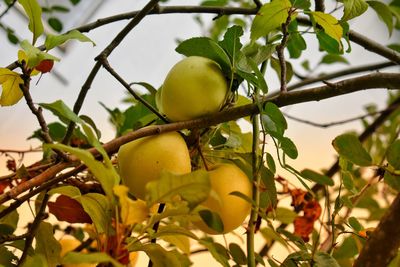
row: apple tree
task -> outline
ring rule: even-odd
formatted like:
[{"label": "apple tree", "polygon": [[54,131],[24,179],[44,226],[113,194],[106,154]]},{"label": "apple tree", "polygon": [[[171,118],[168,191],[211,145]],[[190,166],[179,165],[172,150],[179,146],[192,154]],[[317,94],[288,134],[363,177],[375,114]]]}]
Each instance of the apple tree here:
[{"label": "apple tree", "polygon": [[[195,254],[209,254],[215,261],[207,266],[322,266],[331,267],[398,266],[400,262],[400,193],[400,72],[400,43],[385,44],[353,30],[350,22],[363,18],[368,10],[376,13],[390,35],[398,35],[400,27],[400,1],[394,0],[390,3],[376,0],[313,1],[307,0],[203,0],[194,5],[171,5],[168,0],[149,0],[141,9],[107,17],[66,30],[56,12],[69,12],[68,8],[35,0],[4,0],[0,23],[10,42],[15,44],[15,60],[0,67],[1,107],[26,104],[32,114],[25,115],[37,122],[38,129],[30,137],[41,141],[42,159],[34,164],[24,165],[22,158],[25,153],[1,149],[10,173],[0,178],[0,266],[134,266],[139,252],[148,256],[148,266],[191,266]],[[347,130],[331,141],[338,158],[329,168],[322,170],[312,165],[300,170],[293,166],[300,152],[288,132],[288,118],[312,125],[317,124],[282,113],[282,107],[343,96],[369,89],[378,89],[387,94],[387,107],[379,110],[374,102],[365,109],[365,115],[334,123],[342,124],[350,120],[359,120],[363,126],[362,132]],[[182,54],[182,60],[174,66],[161,87],[142,81],[129,81],[107,60],[142,20],[173,13],[195,14],[200,27],[208,24],[206,34],[178,41],[174,53]],[[33,87],[41,87],[40,77],[48,75],[62,58],[54,55],[53,51],[67,42],[81,42],[81,46],[97,43],[84,34],[122,20],[129,20],[114,36],[104,35],[107,44],[99,53],[71,108],[61,98],[49,103],[36,103]],[[100,122],[80,113],[89,90],[97,90],[93,84],[101,69],[105,69],[127,93],[128,109],[103,105],[115,130],[115,138],[101,141]],[[18,36],[19,30],[3,23],[2,18],[17,6],[26,14],[29,36]],[[346,59],[354,45],[362,47],[366,56],[372,54],[386,60],[375,64],[354,66]],[[317,67],[335,63],[348,63],[344,70],[320,73]],[[34,216],[20,227],[24,216],[16,208],[28,204]],[[312,48],[320,61],[314,68],[303,54]],[[47,22],[56,33],[45,32],[43,24],[45,11],[54,14]],[[272,72],[278,77],[279,89],[273,90]],[[212,21],[205,22],[203,14],[215,14]],[[281,258],[274,257],[278,247]]]}]

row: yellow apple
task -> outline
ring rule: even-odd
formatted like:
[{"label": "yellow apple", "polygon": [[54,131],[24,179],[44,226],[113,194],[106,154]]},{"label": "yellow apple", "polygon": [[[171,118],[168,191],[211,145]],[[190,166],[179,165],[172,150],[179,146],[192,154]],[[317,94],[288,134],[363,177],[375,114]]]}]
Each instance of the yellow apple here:
[{"label": "yellow apple", "polygon": [[180,121],[198,118],[219,111],[225,100],[228,93],[228,85],[219,65],[211,59],[197,56],[191,56],[182,60],[172,67],[166,77],[161,90],[159,105],[160,111],[173,121]]},{"label": "yellow apple", "polygon": [[130,142],[120,147],[118,154],[118,162],[120,174],[124,184],[129,188],[131,193],[136,197],[144,200],[146,192],[146,184],[151,181],[158,179],[162,170],[166,170],[178,174],[185,174],[191,172],[191,162],[189,152],[186,144],[181,135],[177,132],[168,132],[163,134],[145,137]]},{"label": "yellow apple", "polygon": [[[249,214],[251,209],[251,204],[238,196],[232,195],[230,193],[237,191],[252,199],[252,185],[248,177],[240,168],[233,164],[224,163],[213,166],[209,171],[209,174],[212,192],[206,201],[201,204],[204,207],[218,214],[223,222],[224,228],[223,233],[227,233],[232,231],[241,225]],[[217,232],[209,227],[201,220],[194,222],[197,227],[203,231],[210,234],[217,234]]]}]

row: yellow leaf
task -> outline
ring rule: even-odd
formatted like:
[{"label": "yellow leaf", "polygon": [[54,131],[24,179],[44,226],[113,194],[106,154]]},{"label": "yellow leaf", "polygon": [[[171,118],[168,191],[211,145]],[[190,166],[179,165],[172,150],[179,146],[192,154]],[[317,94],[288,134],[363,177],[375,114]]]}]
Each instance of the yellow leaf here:
[{"label": "yellow leaf", "polygon": [[160,238],[167,242],[174,245],[184,253],[188,255],[190,255],[190,240],[188,236],[180,235],[166,235],[168,236],[163,236]]},{"label": "yellow leaf", "polygon": [[120,215],[122,223],[126,225],[129,225],[137,223],[142,223],[148,217],[149,211],[145,201],[141,200],[133,200],[128,197],[128,193],[129,189],[125,186],[121,185],[116,185],[113,189],[115,195],[118,196],[121,210]]},{"label": "yellow leaf", "polygon": [[[24,50],[19,50],[18,53],[18,62],[22,63],[22,61],[25,61],[26,64],[29,65],[29,60],[27,55]],[[41,72],[35,69],[33,69],[30,75],[30,76],[34,76],[40,73]]]},{"label": "yellow leaf", "polygon": [[23,80],[18,73],[12,71],[6,68],[0,68],[0,83],[2,86],[2,93],[0,99],[0,105],[3,106],[10,106],[16,104],[23,96],[22,89],[21,91],[20,85],[24,83]]},{"label": "yellow leaf", "polygon": [[336,40],[339,44],[341,47],[341,45],[340,41],[343,35],[343,29],[338,20],[334,17],[332,15],[321,12],[317,11],[319,12],[311,12],[314,18],[316,23],[317,23],[324,29],[325,33]]}]

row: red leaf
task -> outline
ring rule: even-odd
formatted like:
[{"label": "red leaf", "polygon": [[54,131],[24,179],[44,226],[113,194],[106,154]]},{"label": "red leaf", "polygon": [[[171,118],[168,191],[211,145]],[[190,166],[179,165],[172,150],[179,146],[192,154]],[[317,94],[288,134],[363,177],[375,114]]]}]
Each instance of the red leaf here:
[{"label": "red leaf", "polygon": [[305,197],[307,193],[307,192],[300,189],[294,189],[290,191],[290,193],[292,197],[292,202],[291,204],[296,210],[302,207],[306,202]]},{"label": "red leaf", "polygon": [[322,209],[321,208],[320,204],[315,200],[310,200],[304,205],[303,209],[304,213],[304,217],[306,217],[314,221],[318,219],[321,214]]},{"label": "red leaf", "polygon": [[9,186],[11,187],[12,183],[11,185],[11,180],[7,179],[8,180],[4,180],[0,181],[0,194],[3,194],[6,188]]},{"label": "red leaf", "polygon": [[81,204],[77,201],[67,196],[61,195],[57,197],[56,202],[48,202],[49,212],[53,214],[60,221],[65,221],[71,223],[92,223],[92,221],[88,214],[84,210]]},{"label": "red leaf", "polygon": [[45,73],[50,72],[53,67],[54,63],[54,61],[52,60],[47,59],[42,61],[34,68],[37,70],[43,73]]},{"label": "red leaf", "polygon": [[312,232],[314,228],[314,220],[308,218],[304,216],[299,216],[295,218],[294,223],[294,234],[300,237],[306,242],[310,241],[309,240],[309,236]]}]

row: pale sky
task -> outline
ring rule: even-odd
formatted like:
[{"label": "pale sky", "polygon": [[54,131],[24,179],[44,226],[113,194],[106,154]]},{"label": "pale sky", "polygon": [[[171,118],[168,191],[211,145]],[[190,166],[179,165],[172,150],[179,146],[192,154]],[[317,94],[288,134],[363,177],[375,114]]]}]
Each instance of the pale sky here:
[{"label": "pale sky", "polygon": [[[160,86],[169,69],[183,57],[174,51],[177,39],[184,39],[201,35],[202,31],[194,20],[192,14],[173,14],[159,16],[155,15],[145,18],[130,34],[112,54],[109,61],[118,73],[129,82],[147,82],[156,87]],[[44,74],[37,86],[31,86],[32,97],[36,103],[49,103],[61,99],[71,108],[82,85],[94,64],[94,58],[112,39],[128,21],[122,21],[92,31],[87,35],[98,45],[94,47],[88,43],[70,43],[65,54],[56,51],[53,53],[61,58],[61,62],[55,64],[55,70],[68,80],[68,85],[63,85],[52,75]],[[298,160],[291,163],[300,169],[309,168],[317,170],[329,166],[334,160],[334,152],[330,145],[333,138],[347,129],[361,129],[361,125],[357,122],[327,129],[316,128],[288,120],[289,128],[287,134],[296,144],[300,153]],[[345,119],[364,114],[363,108],[367,103],[375,102],[383,109],[387,93],[383,90],[370,90],[319,102],[300,104],[282,109],[287,113],[305,119],[323,123]],[[124,88],[105,71],[100,71],[96,78],[88,95],[81,113],[91,116],[103,134],[102,142],[106,142],[113,138],[114,134],[108,120],[108,114],[98,102],[106,104],[109,108],[122,107],[121,101],[125,94]],[[32,146],[37,146],[38,142],[27,142],[26,138],[39,127],[37,121],[24,102],[22,101],[13,107],[0,107],[0,148],[26,149]],[[356,19],[351,22],[351,28],[367,35],[373,32],[372,39],[386,43],[394,42],[395,35],[390,42],[386,29],[373,12],[369,12],[368,19]],[[148,2],[143,0],[130,1],[122,0],[105,1],[91,20],[138,9]],[[351,55],[345,55],[354,66],[384,60],[353,44]],[[18,47],[8,44],[5,34],[0,34],[0,65],[4,67],[16,59]],[[12,12],[2,20],[17,29],[20,37],[29,39],[30,35],[20,18],[14,16]],[[313,65],[320,59],[315,56],[317,48],[311,42],[299,62],[307,58]],[[270,88],[277,88],[276,74],[272,73],[266,78]],[[200,1],[174,0],[167,5],[182,5],[195,4]],[[342,64],[336,64],[325,68],[325,71],[337,70],[349,67]],[[0,157],[0,175],[6,173],[4,167],[5,157]],[[26,156],[28,163],[41,156],[37,153],[34,158],[30,154]],[[53,120],[49,112],[44,112],[49,123]],[[208,20],[214,16],[206,15],[204,21]],[[33,78],[34,84],[37,78]]]}]

